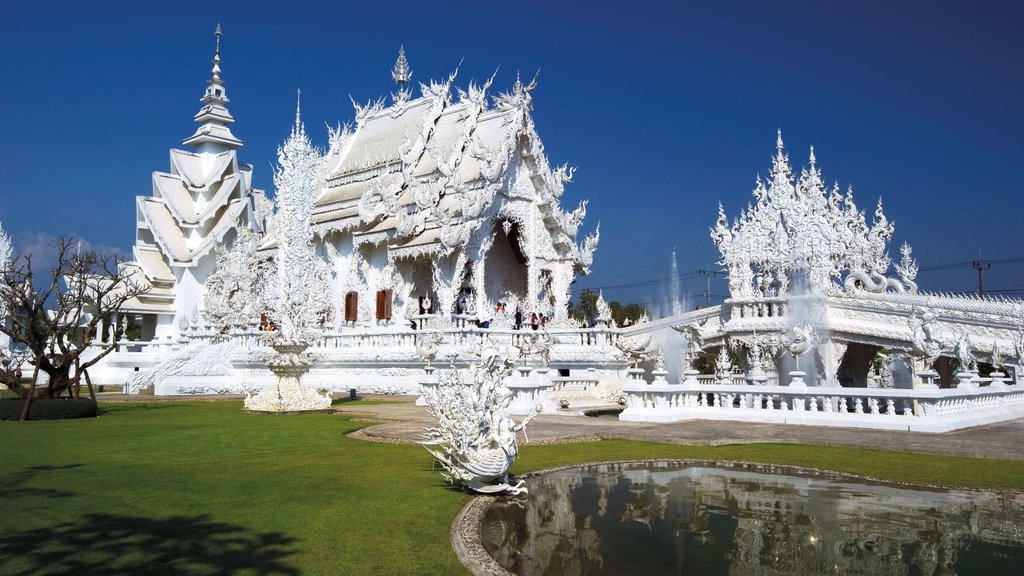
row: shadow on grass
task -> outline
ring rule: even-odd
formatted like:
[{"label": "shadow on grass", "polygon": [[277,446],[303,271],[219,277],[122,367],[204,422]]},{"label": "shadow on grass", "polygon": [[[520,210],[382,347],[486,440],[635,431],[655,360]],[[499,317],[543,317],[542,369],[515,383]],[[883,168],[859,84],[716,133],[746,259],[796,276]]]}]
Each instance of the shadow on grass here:
[{"label": "shadow on grass", "polygon": [[71,464],[62,466],[51,466],[47,465],[27,467],[13,474],[4,479],[0,479],[0,494],[15,496],[19,499],[32,498],[69,498],[77,495],[76,493],[58,489],[25,486],[38,476],[55,472],[63,472],[82,467],[82,464]]},{"label": "shadow on grass", "polygon": [[299,574],[299,570],[286,563],[287,558],[295,553],[292,547],[296,539],[276,532],[250,533],[240,526],[211,520],[208,515],[180,516],[158,519],[108,514],[89,514],[76,521],[48,527],[0,535],[0,574],[108,574],[117,575],[140,574],[224,574],[242,571],[262,575],[284,575]]}]

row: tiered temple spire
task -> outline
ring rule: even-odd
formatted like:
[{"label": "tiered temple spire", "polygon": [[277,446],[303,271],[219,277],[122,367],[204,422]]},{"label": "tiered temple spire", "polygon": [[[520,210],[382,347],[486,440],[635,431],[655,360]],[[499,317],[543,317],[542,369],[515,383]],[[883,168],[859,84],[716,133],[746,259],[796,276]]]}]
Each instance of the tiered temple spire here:
[{"label": "tiered temple spire", "polygon": [[216,41],[215,54],[212,62],[211,77],[207,82],[207,86],[202,101],[203,105],[193,119],[201,125],[193,135],[183,141],[184,145],[196,147],[200,151],[220,152],[229,149],[233,149],[242,146],[243,142],[231,133],[229,126],[235,120],[226,107],[229,101],[223,81],[220,76],[221,72],[220,63],[220,39],[222,35],[222,30],[218,22],[215,32]]},{"label": "tiered temple spire", "polygon": [[400,45],[400,49],[399,54],[392,72],[392,77],[398,88],[397,94],[394,95],[395,101],[401,103],[410,99],[411,91],[408,86],[413,74],[404,51],[404,45]]},{"label": "tiered temple spire", "polygon": [[406,88],[413,75],[404,51],[404,45],[400,45],[400,49],[399,54],[392,72],[392,76],[400,90]]}]

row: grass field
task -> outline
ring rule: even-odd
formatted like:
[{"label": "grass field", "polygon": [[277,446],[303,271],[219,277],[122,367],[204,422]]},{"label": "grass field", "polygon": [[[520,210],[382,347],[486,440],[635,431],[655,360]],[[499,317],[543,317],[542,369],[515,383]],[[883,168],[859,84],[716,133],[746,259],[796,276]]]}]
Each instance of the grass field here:
[{"label": "grass field", "polygon": [[[428,454],[417,446],[366,443],[345,436],[364,425],[339,415],[313,414],[278,416],[242,415],[240,401],[104,405],[105,415],[95,419],[0,424],[0,482],[5,500],[0,520],[0,574],[44,573],[85,574],[189,573],[194,574],[464,574],[447,541],[449,524],[468,496],[445,487]],[[519,473],[572,463],[659,458],[738,460],[810,466],[893,480],[974,487],[1024,489],[1024,462],[969,459],[867,450],[768,444],[703,447],[613,440],[552,446],[523,446],[514,471]]]}]

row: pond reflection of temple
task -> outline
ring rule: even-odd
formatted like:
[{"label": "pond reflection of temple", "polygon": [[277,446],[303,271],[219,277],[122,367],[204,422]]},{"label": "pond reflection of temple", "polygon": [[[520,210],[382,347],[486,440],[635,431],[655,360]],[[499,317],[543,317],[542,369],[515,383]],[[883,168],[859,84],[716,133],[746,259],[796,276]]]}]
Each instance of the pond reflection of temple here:
[{"label": "pond reflection of temple", "polygon": [[600,465],[549,474],[531,481],[529,498],[496,503],[487,514],[482,531],[486,548],[506,567],[521,574],[700,574],[950,574],[959,573],[1016,574],[1024,555],[1024,495],[989,492],[963,492],[869,484],[844,478],[787,470],[784,477],[761,467],[701,465],[687,468],[678,463]]}]

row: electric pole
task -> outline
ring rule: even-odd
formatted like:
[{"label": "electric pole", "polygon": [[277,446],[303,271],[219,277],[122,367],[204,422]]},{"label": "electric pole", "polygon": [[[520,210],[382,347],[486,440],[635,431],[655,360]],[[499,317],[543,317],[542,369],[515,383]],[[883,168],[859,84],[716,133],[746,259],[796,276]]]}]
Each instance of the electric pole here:
[{"label": "electric pole", "polygon": [[706,281],[706,287],[705,296],[706,306],[710,306],[710,286],[712,278],[724,274],[720,271],[706,270],[698,270],[699,274],[705,277]]},{"label": "electric pole", "polygon": [[991,263],[984,261],[973,261],[970,265],[978,271],[978,295],[980,299],[984,299],[983,278],[984,272],[991,269]]}]

